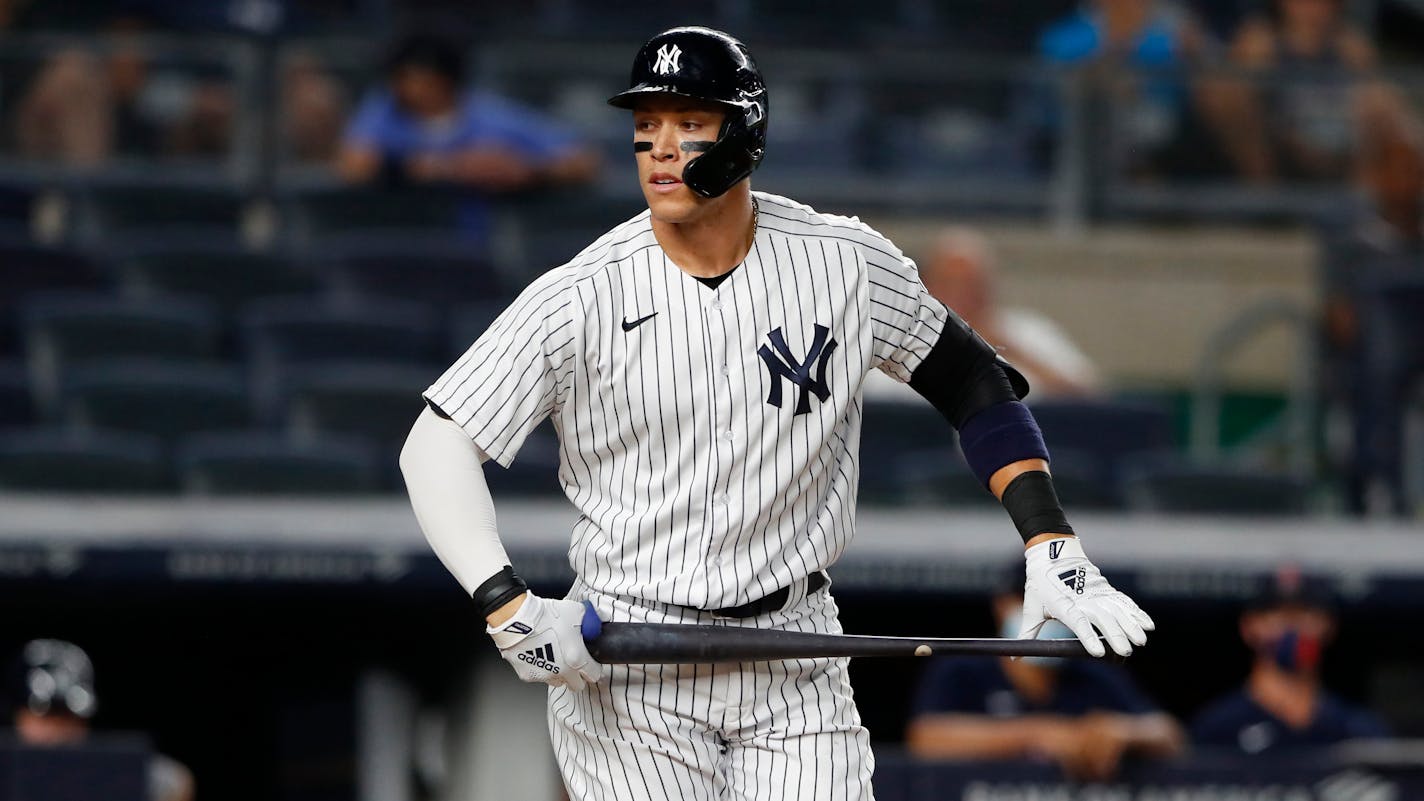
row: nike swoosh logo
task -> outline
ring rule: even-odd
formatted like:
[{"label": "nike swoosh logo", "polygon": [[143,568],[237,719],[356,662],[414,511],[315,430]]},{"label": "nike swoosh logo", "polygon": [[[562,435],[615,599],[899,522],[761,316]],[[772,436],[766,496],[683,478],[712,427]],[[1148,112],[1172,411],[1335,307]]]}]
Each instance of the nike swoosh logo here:
[{"label": "nike swoosh logo", "polygon": [[626,318],[621,322],[623,332],[627,332],[632,330],[658,314],[655,312],[653,313],[638,319],[630,323]]}]

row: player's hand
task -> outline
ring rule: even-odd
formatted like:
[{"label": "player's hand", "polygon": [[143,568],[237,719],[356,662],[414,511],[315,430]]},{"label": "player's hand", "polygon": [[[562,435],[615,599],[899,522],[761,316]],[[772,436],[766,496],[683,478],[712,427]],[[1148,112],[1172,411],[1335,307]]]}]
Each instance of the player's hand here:
[{"label": "player's hand", "polygon": [[1116,653],[1125,657],[1132,652],[1132,646],[1146,644],[1146,632],[1155,629],[1153,621],[1133,600],[1111,586],[1085,555],[1080,542],[1076,537],[1049,539],[1026,549],[1026,577],[1021,637],[1034,639],[1047,619],[1057,619],[1069,627],[1092,656],[1103,656],[1105,651],[1097,632],[1101,632]]},{"label": "player's hand", "polygon": [[582,691],[587,683],[600,681],[604,668],[589,655],[580,630],[586,609],[578,601],[545,599],[529,592],[512,618],[495,627],[487,627],[488,632],[501,652],[502,657],[512,665],[520,679],[526,682],[542,682],[555,686],[566,686],[575,691]]}]

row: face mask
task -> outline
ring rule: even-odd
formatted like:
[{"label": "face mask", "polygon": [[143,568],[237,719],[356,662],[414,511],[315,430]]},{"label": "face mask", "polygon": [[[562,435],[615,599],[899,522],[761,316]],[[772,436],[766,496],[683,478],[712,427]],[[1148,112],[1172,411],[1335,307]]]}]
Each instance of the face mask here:
[{"label": "face mask", "polygon": [[1319,637],[1302,633],[1297,629],[1292,628],[1286,630],[1281,637],[1269,643],[1261,651],[1284,671],[1297,674],[1311,673],[1319,666],[1323,650],[1323,643]]},{"label": "face mask", "polygon": [[[1045,622],[1036,639],[1072,639],[1076,636],[1066,625],[1055,619],[1051,619]],[[1012,613],[1007,615],[1001,627],[1000,636],[1005,639],[1018,639],[1021,628],[1021,613]],[[1058,668],[1066,660],[1056,657],[1022,657],[1021,661],[1028,664],[1050,668]]]}]

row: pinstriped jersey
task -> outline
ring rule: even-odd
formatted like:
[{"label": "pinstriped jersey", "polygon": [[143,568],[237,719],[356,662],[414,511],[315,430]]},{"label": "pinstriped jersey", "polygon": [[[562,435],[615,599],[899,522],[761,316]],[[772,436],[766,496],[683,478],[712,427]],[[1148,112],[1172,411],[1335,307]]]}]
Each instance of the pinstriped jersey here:
[{"label": "pinstriped jersey", "polygon": [[571,567],[597,592],[706,609],[724,608],[756,600],[834,563],[853,536],[863,380],[875,367],[905,382],[938,339],[949,312],[925,290],[914,264],[888,240],[856,219],[823,214],[779,196],[757,192],[758,224],[748,256],[714,289],[680,270],[659,248],[646,211],[609,232],[565,264],[537,278],[424,396],[457,422],[487,455],[508,467],[529,431],[549,416],[560,440],[559,481],[579,513],[569,552]]}]

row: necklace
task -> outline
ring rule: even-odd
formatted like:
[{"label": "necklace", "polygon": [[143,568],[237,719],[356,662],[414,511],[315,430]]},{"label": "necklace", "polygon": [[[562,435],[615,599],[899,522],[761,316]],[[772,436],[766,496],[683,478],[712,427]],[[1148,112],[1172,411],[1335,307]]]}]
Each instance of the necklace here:
[{"label": "necklace", "polygon": [[751,233],[753,240],[758,229],[759,217],[759,204],[755,196],[752,197],[753,215]]}]

